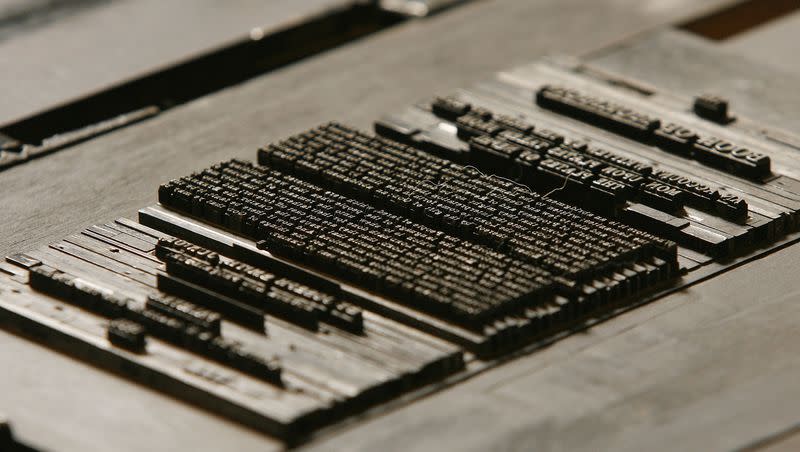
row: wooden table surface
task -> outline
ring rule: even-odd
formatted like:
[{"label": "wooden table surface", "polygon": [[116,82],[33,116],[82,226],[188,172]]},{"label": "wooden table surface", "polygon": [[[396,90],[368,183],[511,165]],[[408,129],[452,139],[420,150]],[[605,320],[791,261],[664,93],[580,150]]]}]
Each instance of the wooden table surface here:
[{"label": "wooden table surface", "polygon": [[[218,0],[67,0],[0,0],[0,86],[6,87],[0,107],[0,126],[177,63],[247,38],[253,28],[259,28],[264,36],[352,4],[356,0],[224,0],[224,8]],[[10,19],[23,14],[29,17],[17,25]]]},{"label": "wooden table surface", "polygon": [[[686,19],[725,2],[604,0],[480,0],[421,21],[409,22],[169,111],[153,119],[0,173],[0,254],[42,246],[92,224],[123,216],[134,218],[137,209],[155,202],[157,184],[230,157],[254,158],[257,146],[334,118],[365,128],[378,116],[425,97],[474,83],[498,71],[549,54],[583,54],[604,47],[612,50],[592,54],[597,65],[668,85],[694,68],[689,63],[705,50],[691,38],[664,33],[640,38],[638,46],[610,46],[628,37]],[[731,450],[791,429],[800,419],[797,342],[800,337],[799,283],[791,271],[800,263],[800,251],[795,246],[668,297],[401,409],[333,434],[307,447],[312,450],[501,450]],[[20,437],[54,451],[221,450],[268,450],[281,447],[275,441],[17,337],[0,332],[0,386],[0,409],[9,414]],[[752,86],[738,86],[733,75],[719,84],[732,92],[746,112],[760,112]],[[685,56],[685,60],[653,61],[638,71],[628,68],[648,59],[660,47]],[[724,78],[723,69],[709,69],[695,86],[676,86],[689,92]],[[789,96],[779,106],[778,113],[800,103]],[[777,97],[768,84],[760,84],[761,93]],[[780,80],[788,87],[794,79],[785,73]]]}]

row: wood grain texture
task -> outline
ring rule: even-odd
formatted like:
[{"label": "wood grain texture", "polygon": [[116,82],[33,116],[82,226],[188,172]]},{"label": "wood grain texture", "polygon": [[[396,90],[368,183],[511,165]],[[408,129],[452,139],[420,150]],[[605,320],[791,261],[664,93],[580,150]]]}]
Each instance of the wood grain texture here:
[{"label": "wood grain texture", "polygon": [[[446,92],[488,77],[493,72],[551,53],[579,54],[636,33],[705,10],[723,2],[668,1],[490,0],[474,2],[426,20],[408,23],[180,107],[154,119],[4,172],[0,178],[0,254],[29,249],[61,239],[89,225],[123,216],[134,218],[136,210],[155,201],[157,184],[230,157],[254,158],[256,146],[335,118],[368,128],[376,117],[434,93]],[[634,448],[639,440],[686,437],[685,444],[715,446],[701,426],[716,427],[726,434],[755,416],[764,419],[749,430],[721,438],[729,444],[780,426],[798,413],[789,406],[773,417],[747,411],[736,424],[727,424],[721,414],[734,415],[763,394],[742,383],[759,384],[756,376],[731,377],[730,387],[751,391],[740,397],[714,397],[713,383],[726,376],[709,363],[719,355],[731,373],[742,375],[742,367],[734,365],[738,354],[719,337],[701,335],[708,325],[718,321],[726,299],[739,293],[739,304],[730,307],[730,317],[751,300],[720,279],[626,316],[423,401],[316,444],[321,450],[402,446],[425,451],[450,440],[452,446],[530,449],[531,444],[575,449],[618,445]],[[12,371],[0,374],[3,387],[31,389],[0,392],[0,404],[13,418],[20,438],[59,451],[127,450],[260,450],[277,446],[274,442],[124,380],[100,372],[21,339],[3,334],[0,340],[0,362],[14,363]],[[795,265],[800,258],[792,249],[750,266],[774,278],[764,301],[793,288],[786,275],[771,266]],[[750,332],[744,337],[764,337],[760,322],[754,320],[730,325]],[[650,329],[648,320],[676,306],[691,306]],[[774,372],[773,384],[792,374],[794,362],[790,359]],[[596,343],[610,357],[601,359],[578,352]],[[709,395],[691,411],[686,401],[705,392]],[[770,344],[762,342],[748,350],[766,355]],[[791,328],[784,324],[776,331],[792,341]],[[664,355],[650,354],[648,348],[664,343]],[[561,365],[562,372],[540,374],[537,370]],[[698,425],[709,408],[715,408],[708,423]],[[697,373],[708,372],[696,383],[687,387]],[[627,368],[627,352],[636,357]],[[763,305],[790,307],[788,302]],[[629,329],[634,336],[619,335]]]}]

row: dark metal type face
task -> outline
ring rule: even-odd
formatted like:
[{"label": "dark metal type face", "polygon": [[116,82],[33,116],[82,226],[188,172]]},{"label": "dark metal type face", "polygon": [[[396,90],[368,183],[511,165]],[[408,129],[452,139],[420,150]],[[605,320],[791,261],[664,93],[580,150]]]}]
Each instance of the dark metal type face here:
[{"label": "dark metal type face", "polygon": [[738,115],[721,97],[681,98],[570,60],[551,60],[505,72],[473,88],[422,103],[376,121],[376,136],[333,122],[263,147],[254,162],[232,160],[160,186],[159,205],[140,210],[139,223],[126,220],[91,227],[46,248],[10,256],[0,267],[0,318],[4,325],[37,338],[57,348],[295,444],[356,414],[378,412],[466,377],[787,244],[797,239],[800,175],[792,139],[768,140],[776,131]]}]

